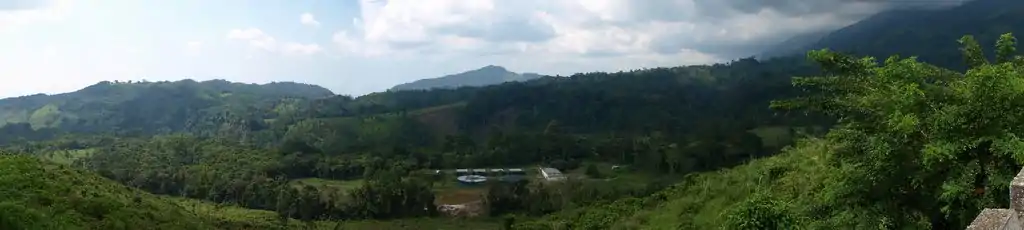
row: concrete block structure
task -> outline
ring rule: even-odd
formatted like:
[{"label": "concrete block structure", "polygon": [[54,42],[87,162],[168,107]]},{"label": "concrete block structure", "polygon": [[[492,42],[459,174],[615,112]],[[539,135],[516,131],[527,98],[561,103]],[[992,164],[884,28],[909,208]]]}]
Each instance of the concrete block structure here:
[{"label": "concrete block structure", "polygon": [[1024,222],[1021,221],[1024,213],[1024,170],[1021,170],[1014,178],[1010,186],[1010,209],[984,209],[973,221],[967,228],[969,230],[1024,230]]}]

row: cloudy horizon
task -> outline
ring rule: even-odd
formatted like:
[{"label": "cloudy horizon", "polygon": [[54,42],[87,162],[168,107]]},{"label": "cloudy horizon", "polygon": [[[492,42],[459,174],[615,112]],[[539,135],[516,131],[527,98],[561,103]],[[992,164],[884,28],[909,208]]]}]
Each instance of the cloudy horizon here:
[{"label": "cloudy horizon", "polygon": [[0,78],[0,97],[73,91],[101,81],[217,79],[248,83],[292,81],[323,86],[339,94],[358,95],[385,90],[397,84],[456,73],[491,65],[503,66],[512,71],[566,76],[578,72],[611,71],[722,62],[750,56],[795,35],[839,28],[886,9],[922,5],[949,4],[962,1],[872,0],[827,0],[809,1],[787,0],[754,1],[734,0],[530,0],[510,1],[488,0],[289,0],[157,1],[102,0],[90,1],[54,0],[13,0],[0,3]]}]

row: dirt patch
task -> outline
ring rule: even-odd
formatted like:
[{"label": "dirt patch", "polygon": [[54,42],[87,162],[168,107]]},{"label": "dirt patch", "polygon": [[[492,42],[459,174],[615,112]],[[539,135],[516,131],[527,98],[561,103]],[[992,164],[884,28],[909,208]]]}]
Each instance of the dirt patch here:
[{"label": "dirt patch", "polygon": [[442,205],[438,206],[438,211],[445,215],[453,217],[474,217],[479,216],[485,213],[484,207],[482,201],[478,201],[469,203],[456,205]]},{"label": "dirt patch", "polygon": [[443,191],[437,193],[435,199],[435,204],[440,205],[453,205],[462,204],[480,201],[485,191],[483,188],[467,188],[463,189],[454,189]]}]

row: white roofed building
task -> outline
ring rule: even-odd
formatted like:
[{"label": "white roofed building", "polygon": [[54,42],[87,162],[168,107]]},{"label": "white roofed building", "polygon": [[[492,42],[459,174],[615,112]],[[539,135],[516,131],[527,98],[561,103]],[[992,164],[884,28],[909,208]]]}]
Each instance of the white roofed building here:
[{"label": "white roofed building", "polygon": [[559,170],[554,168],[540,168],[540,172],[544,179],[548,181],[558,181],[565,180],[566,178],[563,173]]}]

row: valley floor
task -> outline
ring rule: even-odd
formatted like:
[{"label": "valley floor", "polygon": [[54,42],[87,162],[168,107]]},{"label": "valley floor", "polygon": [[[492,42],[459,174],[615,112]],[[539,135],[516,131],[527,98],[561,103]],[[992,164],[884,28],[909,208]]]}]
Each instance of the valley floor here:
[{"label": "valley floor", "polygon": [[500,229],[499,222],[486,218],[462,219],[444,217],[382,220],[334,221],[322,221],[304,222],[292,219],[285,221],[280,220],[275,212],[269,211],[248,209],[235,206],[229,206],[191,199],[174,197],[161,197],[164,199],[177,204],[198,216],[202,217],[222,229],[343,229],[366,230],[402,230],[406,229],[439,230],[455,230],[478,229],[483,230]]}]

